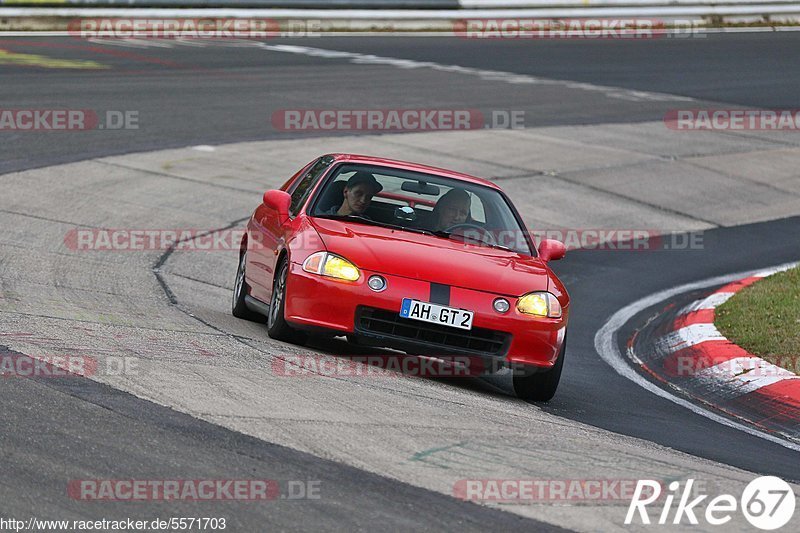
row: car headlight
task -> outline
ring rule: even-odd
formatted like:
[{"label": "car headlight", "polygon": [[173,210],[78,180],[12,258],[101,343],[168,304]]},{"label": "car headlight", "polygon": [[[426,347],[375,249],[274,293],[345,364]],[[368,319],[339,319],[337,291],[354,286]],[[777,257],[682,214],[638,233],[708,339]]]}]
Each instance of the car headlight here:
[{"label": "car headlight", "polygon": [[548,292],[533,292],[520,297],[517,303],[517,310],[522,313],[540,317],[559,318],[562,316],[562,309],[559,301],[554,295]]},{"label": "car headlight", "polygon": [[340,256],[326,252],[318,252],[309,256],[303,263],[303,270],[307,272],[349,281],[355,281],[359,279],[360,275],[359,269],[352,263],[346,259]]}]

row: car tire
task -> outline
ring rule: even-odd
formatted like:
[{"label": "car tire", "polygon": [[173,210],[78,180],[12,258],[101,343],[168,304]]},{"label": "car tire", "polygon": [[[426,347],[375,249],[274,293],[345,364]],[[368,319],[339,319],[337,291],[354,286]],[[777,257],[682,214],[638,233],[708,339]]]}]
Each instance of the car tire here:
[{"label": "car tire", "polygon": [[566,339],[564,339],[559,355],[553,367],[545,371],[541,371],[536,367],[525,365],[521,367],[513,368],[514,373],[513,378],[513,386],[516,396],[526,401],[545,402],[551,400],[555,394],[559,384],[563,366],[566,350]]},{"label": "car tire", "polygon": [[243,319],[253,321],[264,322],[264,316],[251,310],[245,305],[245,297],[249,291],[249,287],[245,280],[246,250],[240,256],[233,292],[231,308],[233,316]]},{"label": "car tire", "polygon": [[270,301],[269,314],[267,318],[268,334],[271,338],[297,344],[303,344],[307,339],[306,333],[301,331],[296,330],[289,325],[285,319],[285,304],[287,296],[287,286],[289,263],[285,258],[279,264],[276,270],[277,274],[274,278],[272,295]]}]

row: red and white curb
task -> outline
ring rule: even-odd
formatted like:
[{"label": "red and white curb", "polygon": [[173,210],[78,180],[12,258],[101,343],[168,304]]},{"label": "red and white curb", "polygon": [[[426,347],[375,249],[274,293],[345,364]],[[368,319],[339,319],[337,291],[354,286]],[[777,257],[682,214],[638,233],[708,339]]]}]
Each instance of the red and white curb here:
[{"label": "red and white curb", "polygon": [[[632,338],[628,346],[628,357],[645,372],[657,380],[729,415],[749,422],[764,430],[796,438],[800,437],[800,376],[790,370],[753,355],[724,337],[714,325],[715,309],[743,289],[770,275],[791,268],[786,265],[755,273],[726,284],[709,295],[694,301],[677,310],[667,307],[662,315]],[[795,358],[784,365],[795,369]]]},{"label": "red and white curb", "polygon": [[[726,340],[713,325],[713,309],[728,299],[744,280],[754,278],[751,283],[769,274],[797,266],[797,261],[762,271],[758,270],[730,274],[684,284],[654,293],[629,304],[615,312],[596,333],[594,343],[597,354],[619,374],[651,393],[717,423],[796,451],[800,452],[800,406],[794,393],[780,394],[783,387],[797,387],[800,380],[780,377],[769,384],[756,375],[748,376],[735,370],[724,373],[725,366],[717,368],[727,380],[708,370],[728,360],[731,368],[734,360],[751,360],[752,356]],[[631,339],[626,352],[620,338],[620,331],[636,317],[651,309],[682,299],[685,305],[667,307],[638,332],[638,341]],[[687,356],[683,367],[694,370],[678,376],[677,355]],[[691,352],[709,349],[716,345],[711,358],[703,359]],[[686,295],[703,295],[698,301],[687,301]],[[745,380],[754,381],[749,392]],[[711,292],[707,289],[722,286],[720,290]],[[706,371],[703,379],[694,375]]]},{"label": "red and white curb", "polygon": [[762,394],[783,398],[788,394],[794,397],[800,408],[800,381],[786,382],[800,377],[792,372],[753,355],[725,338],[714,325],[715,309],[742,289],[770,275],[787,269],[781,268],[759,273],[724,286],[710,295],[683,308],[674,322],[674,331],[656,340],[656,349],[671,354],[664,360],[664,369],[676,375],[692,375],[695,379],[714,382],[731,397],[758,391]]}]

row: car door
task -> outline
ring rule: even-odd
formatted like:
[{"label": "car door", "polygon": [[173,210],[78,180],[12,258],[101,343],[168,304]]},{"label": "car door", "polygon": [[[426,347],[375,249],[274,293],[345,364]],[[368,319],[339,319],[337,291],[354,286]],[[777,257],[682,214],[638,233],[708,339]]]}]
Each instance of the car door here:
[{"label": "car door", "polygon": [[[290,225],[280,224],[277,212],[262,203],[255,211],[252,221],[253,225],[252,232],[258,235],[259,241],[255,246],[250,246],[248,253],[253,258],[248,261],[252,266],[252,270],[259,279],[247,280],[252,289],[251,294],[257,299],[268,302],[271,296],[273,279],[278,253],[283,249],[287,234],[291,229]],[[320,178],[325,172],[333,160],[329,155],[318,159],[309,165],[298,175],[296,179],[290,182],[287,191],[291,197],[291,202],[289,211],[290,219],[295,217]]]}]

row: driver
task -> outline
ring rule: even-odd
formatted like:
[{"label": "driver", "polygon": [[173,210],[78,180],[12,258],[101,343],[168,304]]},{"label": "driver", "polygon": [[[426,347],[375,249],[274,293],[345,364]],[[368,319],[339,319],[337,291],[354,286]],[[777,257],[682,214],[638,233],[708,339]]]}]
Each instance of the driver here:
[{"label": "driver", "polygon": [[375,178],[372,174],[364,171],[358,171],[349,178],[343,190],[343,200],[340,206],[335,205],[323,214],[338,215],[360,215],[364,216],[364,213],[371,202],[373,196],[381,191],[383,187]]},{"label": "driver", "polygon": [[465,223],[470,217],[470,209],[471,201],[468,193],[462,189],[452,189],[440,198],[433,210],[433,231],[440,231],[445,230],[459,224]]}]

